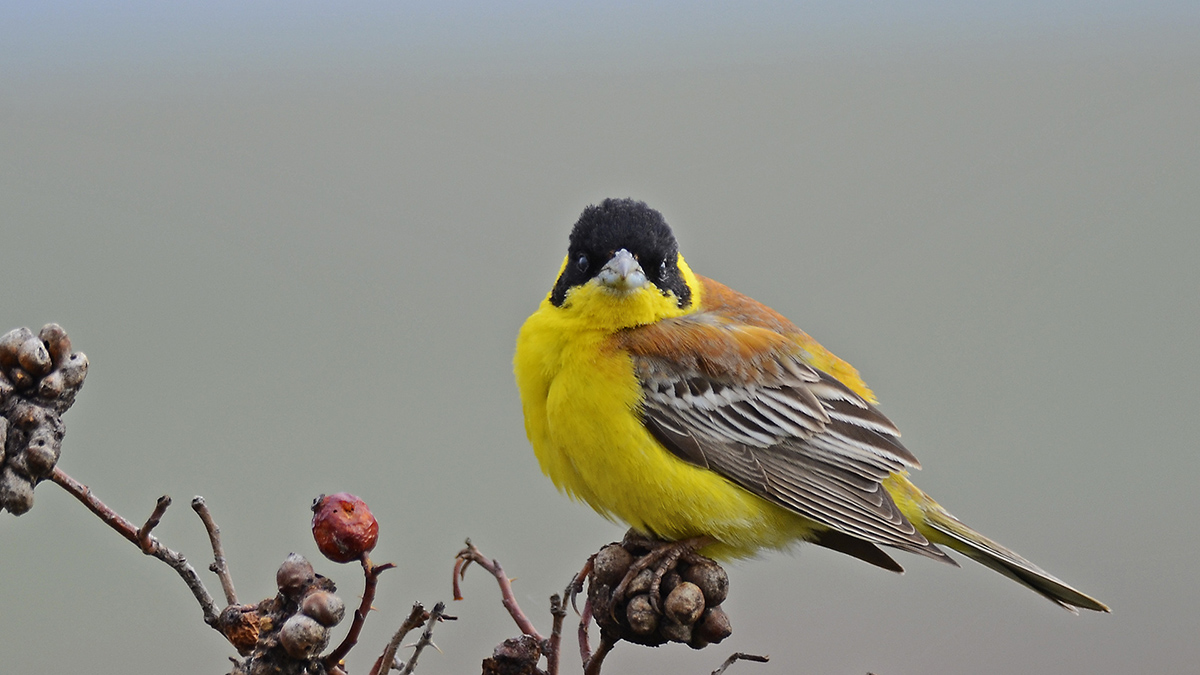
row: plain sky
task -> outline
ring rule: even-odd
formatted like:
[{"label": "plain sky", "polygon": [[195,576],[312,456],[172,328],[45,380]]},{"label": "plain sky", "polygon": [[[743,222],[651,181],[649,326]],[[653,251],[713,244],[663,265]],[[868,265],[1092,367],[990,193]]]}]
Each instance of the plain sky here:
[{"label": "plain sky", "polygon": [[[0,330],[61,322],[93,366],[67,423],[61,467],[135,522],[166,492],[176,500],[157,533],[191,559],[214,592],[206,539],[186,501],[204,494],[222,528],[236,586],[245,602],[273,594],[274,570],[291,550],[307,555],[352,604],[361,590],[357,570],[321,560],[308,534],[309,502],[321,492],[351,491],[368,500],[382,523],[376,559],[400,565],[385,575],[350,673],[365,672],[413,601],[449,600],[451,560],[466,536],[503,562],[528,613],[548,631],[547,601],[595,550],[624,531],[554,491],[527,447],[510,366],[516,330],[553,284],[571,225],[584,206],[609,196],[642,198],[665,214],[693,268],[774,306],[860,370],[925,467],[913,479],[960,518],[1112,606],[1113,614],[1075,617],[968,560],[961,571],[907,555],[903,577],[806,546],[730,565],[733,638],[709,649],[617,647],[605,672],[708,673],[733,650],[771,654],[770,664],[735,664],[739,674],[1193,673],[1200,658],[1197,413],[1200,400],[1200,6],[1193,2],[823,3],[388,3],[0,2]],[[43,484],[29,515],[0,515],[0,651],[10,672],[226,672],[232,649],[203,623],[191,595],[167,567],[141,555],[51,484]],[[474,672],[496,644],[518,632],[502,612],[495,586],[475,569],[418,673]]]}]

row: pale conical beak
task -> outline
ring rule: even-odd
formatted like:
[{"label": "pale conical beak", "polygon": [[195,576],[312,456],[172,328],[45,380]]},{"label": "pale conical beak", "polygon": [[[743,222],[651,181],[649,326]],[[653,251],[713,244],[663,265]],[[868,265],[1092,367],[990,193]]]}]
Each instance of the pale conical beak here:
[{"label": "pale conical beak", "polygon": [[625,248],[617,251],[599,272],[597,278],[601,284],[613,290],[627,293],[645,286],[648,282],[646,275],[637,260]]}]

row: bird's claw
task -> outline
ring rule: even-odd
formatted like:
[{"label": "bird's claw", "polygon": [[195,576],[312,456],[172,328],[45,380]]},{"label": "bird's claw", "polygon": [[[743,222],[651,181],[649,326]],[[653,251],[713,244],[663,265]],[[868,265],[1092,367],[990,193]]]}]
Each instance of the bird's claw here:
[{"label": "bird's claw", "polygon": [[619,606],[627,600],[626,596],[632,583],[645,570],[653,568],[648,591],[649,600],[654,611],[659,614],[663,613],[659,597],[662,578],[676,565],[680,558],[693,556],[696,549],[713,543],[713,538],[705,536],[694,537],[677,541],[667,542],[646,537],[631,530],[623,540],[622,546],[648,549],[647,553],[634,561],[621,581],[613,590],[611,609]]},{"label": "bird's claw", "polygon": [[593,569],[594,561],[596,556],[594,554],[588,558],[582,569],[572,578],[564,592],[564,596],[568,598],[572,608],[578,616],[580,612],[577,606],[576,599],[577,595],[583,591],[585,582]]}]

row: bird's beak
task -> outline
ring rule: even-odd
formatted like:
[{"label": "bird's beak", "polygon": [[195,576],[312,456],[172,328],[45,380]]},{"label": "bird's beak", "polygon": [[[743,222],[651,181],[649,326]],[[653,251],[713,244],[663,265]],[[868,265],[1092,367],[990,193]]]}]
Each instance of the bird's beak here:
[{"label": "bird's beak", "polygon": [[598,281],[609,289],[623,293],[628,293],[648,285],[647,277],[637,260],[625,248],[617,251],[601,270],[597,276]]}]

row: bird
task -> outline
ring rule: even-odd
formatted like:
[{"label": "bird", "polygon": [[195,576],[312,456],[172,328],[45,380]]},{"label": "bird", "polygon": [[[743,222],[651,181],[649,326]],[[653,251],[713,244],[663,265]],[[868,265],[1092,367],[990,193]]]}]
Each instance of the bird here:
[{"label": "bird", "polygon": [[854,369],[773,309],[691,270],[662,214],[637,199],[607,199],[584,210],[570,232],[568,251],[551,289],[518,333],[513,369],[522,405],[526,433],[541,468],[560,490],[635,533],[663,542],[695,542],[704,554],[723,559],[744,558],[808,541],[898,573],[904,570],[881,546],[909,552],[958,566],[942,548],[954,550],[1004,575],[1069,610],[1111,611],[1105,604],[1055,578],[1016,553],[969,528],[908,480],[921,463],[901,442],[899,429],[877,409],[875,396]]}]

